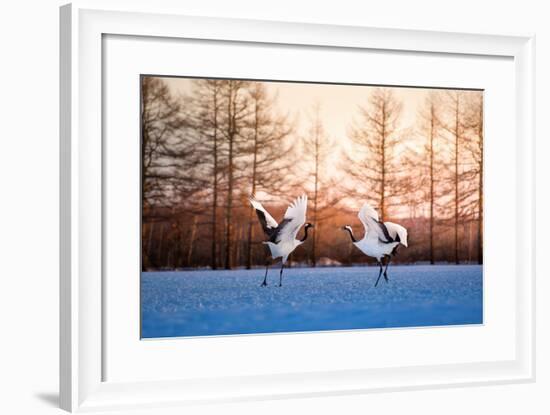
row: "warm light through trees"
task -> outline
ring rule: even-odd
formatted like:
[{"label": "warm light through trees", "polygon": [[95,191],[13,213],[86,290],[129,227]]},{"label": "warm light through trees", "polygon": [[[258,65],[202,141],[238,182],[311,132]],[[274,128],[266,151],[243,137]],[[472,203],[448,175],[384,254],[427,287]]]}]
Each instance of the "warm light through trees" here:
[{"label": "warm light through trees", "polygon": [[[351,249],[341,226],[349,223],[362,232],[355,210],[366,201],[377,207],[383,220],[397,219],[409,229],[409,248],[401,250],[397,262],[483,262],[483,95],[481,91],[432,90],[424,92],[413,109],[404,110],[405,102],[398,88],[346,86],[340,88],[361,88],[363,98],[343,129],[345,136],[338,136],[325,126],[335,124],[322,103],[293,112],[282,104],[276,90],[285,84],[232,80],[194,79],[185,93],[173,90],[163,78],[143,77],[141,85],[142,195],[142,256],[144,269],[166,269],[204,267],[223,268],[262,266],[265,260],[264,237],[247,197],[254,193],[279,220],[292,199],[305,192],[309,197],[308,220],[316,226],[304,249],[295,251],[292,258],[293,264],[326,265],[332,263],[351,264],[367,260]],[[312,94],[324,85],[311,85]]]}]

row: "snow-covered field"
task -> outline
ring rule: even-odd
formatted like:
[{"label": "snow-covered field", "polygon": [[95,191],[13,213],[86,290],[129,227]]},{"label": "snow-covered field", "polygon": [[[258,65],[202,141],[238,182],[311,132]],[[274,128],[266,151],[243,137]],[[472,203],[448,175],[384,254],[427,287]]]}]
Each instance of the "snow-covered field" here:
[{"label": "snow-covered field", "polygon": [[222,271],[148,272],[142,274],[141,290],[142,300],[142,338],[159,337],[190,336],[376,328],[465,324],[482,324],[482,267],[475,265],[416,265],[411,266],[389,266],[389,284],[382,279],[376,289],[374,285],[378,272],[377,267],[295,268],[285,270],[282,288],[278,286],[278,268],[271,268],[267,287],[260,287],[264,273],[263,269]]}]

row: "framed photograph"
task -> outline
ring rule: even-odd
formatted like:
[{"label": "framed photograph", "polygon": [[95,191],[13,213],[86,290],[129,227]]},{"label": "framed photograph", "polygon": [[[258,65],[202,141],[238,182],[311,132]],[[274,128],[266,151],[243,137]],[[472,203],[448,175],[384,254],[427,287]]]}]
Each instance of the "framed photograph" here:
[{"label": "framed photograph", "polygon": [[[483,324],[483,174],[483,90],[395,87],[365,85],[143,75],[141,79],[142,213],[141,338],[154,338],[432,326]],[[268,276],[272,263],[277,263],[278,275]],[[369,258],[375,266],[371,272],[366,267]]]},{"label": "framed photograph", "polygon": [[84,2],[61,7],[61,406],[67,410],[99,410],[322,395],[534,380],[534,179],[533,175],[534,43],[532,36],[503,36],[194,17],[116,4],[107,8]]}]

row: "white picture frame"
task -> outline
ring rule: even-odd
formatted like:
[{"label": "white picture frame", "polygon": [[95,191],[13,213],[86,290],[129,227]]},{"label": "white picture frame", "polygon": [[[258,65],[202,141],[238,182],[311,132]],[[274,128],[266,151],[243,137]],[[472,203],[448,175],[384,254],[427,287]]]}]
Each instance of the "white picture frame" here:
[{"label": "white picture frame", "polygon": [[[534,325],[534,101],[534,37],[418,31],[414,30],[340,26],[184,16],[176,11],[170,13],[151,7],[81,1],[61,8],[61,216],[60,405],[68,411],[122,409],[137,407],[161,407],[201,402],[215,402],[386,391],[436,387],[533,381],[535,376]],[[513,269],[515,285],[514,359],[420,366],[313,371],[298,373],[277,373],[243,376],[196,377],[178,380],[108,382],[103,375],[106,369],[104,329],[108,319],[105,312],[104,247],[104,168],[103,81],[104,38],[111,35],[271,44],[283,44],[292,47],[325,47],[351,49],[370,49],[416,53],[474,55],[513,58],[515,75],[515,144],[516,170],[514,174],[515,214],[510,220],[517,234],[514,249],[517,266]]]}]

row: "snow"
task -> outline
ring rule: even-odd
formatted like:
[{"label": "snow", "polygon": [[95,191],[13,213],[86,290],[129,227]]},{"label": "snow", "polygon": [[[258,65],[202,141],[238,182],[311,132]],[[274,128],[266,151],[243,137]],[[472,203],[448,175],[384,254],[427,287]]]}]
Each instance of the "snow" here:
[{"label": "snow", "polygon": [[430,326],[482,323],[482,265],[412,265],[408,266],[389,266],[389,284],[382,279],[377,288],[373,287],[379,270],[374,266],[365,267],[293,268],[285,270],[282,287],[278,287],[278,267],[270,270],[267,287],[260,287],[264,273],[264,269],[221,271],[143,272],[141,282],[142,338],[308,331]]}]

